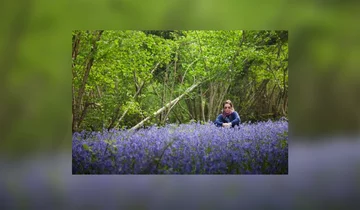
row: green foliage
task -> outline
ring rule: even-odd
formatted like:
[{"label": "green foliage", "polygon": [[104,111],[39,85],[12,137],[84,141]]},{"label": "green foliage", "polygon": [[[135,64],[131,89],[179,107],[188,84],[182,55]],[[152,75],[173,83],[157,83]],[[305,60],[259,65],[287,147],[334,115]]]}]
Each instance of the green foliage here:
[{"label": "green foliage", "polygon": [[[184,93],[187,88],[197,82],[207,80],[199,88],[187,94],[184,98],[185,102],[181,101],[174,107],[168,108],[157,117],[146,122],[145,127],[154,124],[163,124],[168,118],[170,122],[180,121],[185,122],[203,120],[206,114],[206,120],[213,120],[219,107],[217,100],[231,99],[234,103],[237,110],[241,110],[242,119],[259,119],[268,112],[280,112],[280,107],[277,103],[277,109],[272,110],[271,106],[275,106],[275,98],[287,91],[288,76],[287,71],[288,48],[286,31],[178,31],[140,31],[129,30],[125,31],[104,31],[101,37],[96,43],[96,51],[92,52],[97,33],[93,31],[73,31],[73,44],[79,39],[78,55],[73,61],[73,97],[78,96],[89,60],[94,58],[85,87],[85,92],[80,102],[81,109],[77,116],[85,116],[80,123],[79,130],[85,129],[100,130],[104,128],[123,127],[132,127],[178,96]],[[268,79],[265,96],[274,98],[265,101],[257,96],[262,83]],[[218,97],[228,84],[229,88],[223,98]],[[216,97],[213,107],[209,107],[210,99]],[[275,94],[270,93],[275,84],[276,88]],[[200,90],[203,94],[200,102]],[[269,108],[264,108],[261,104],[265,104]],[[200,107],[204,109],[202,114]]]},{"label": "green foliage", "polygon": [[83,144],[83,148],[87,151],[91,151],[90,147],[86,144]]}]

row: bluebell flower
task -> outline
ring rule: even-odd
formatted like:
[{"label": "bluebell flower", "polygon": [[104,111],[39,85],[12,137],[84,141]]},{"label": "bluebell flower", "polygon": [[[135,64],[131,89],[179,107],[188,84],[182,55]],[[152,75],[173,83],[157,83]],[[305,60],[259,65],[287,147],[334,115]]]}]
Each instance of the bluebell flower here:
[{"label": "bluebell flower", "polygon": [[102,173],[130,174],[132,173],[160,173],[164,174],[191,173],[202,174],[222,173],[248,173],[252,174],[265,173],[287,173],[288,164],[287,121],[272,122],[268,121],[251,124],[240,124],[239,129],[229,129],[217,128],[211,124],[202,125],[198,123],[177,125],[168,125],[161,127],[151,127],[134,132],[127,130],[96,132],[82,132],[73,134],[72,162],[73,162],[73,174]]}]

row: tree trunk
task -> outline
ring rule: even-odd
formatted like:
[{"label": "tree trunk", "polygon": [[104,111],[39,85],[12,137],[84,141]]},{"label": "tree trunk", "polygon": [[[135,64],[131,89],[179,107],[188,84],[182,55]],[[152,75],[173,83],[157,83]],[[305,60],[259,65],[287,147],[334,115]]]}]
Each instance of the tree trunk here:
[{"label": "tree trunk", "polygon": [[198,117],[196,103],[196,97],[194,97],[192,101],[193,101],[193,105],[192,103],[194,112],[195,120],[196,121],[198,121]]},{"label": "tree trunk", "polygon": [[83,76],[82,82],[78,92],[78,95],[76,99],[73,104],[74,104],[74,106],[73,111],[74,109],[73,118],[73,123],[72,128],[73,132],[77,130],[80,124],[77,122],[80,120],[79,116],[81,108],[81,104],[85,90],[85,88],[90,72],[92,66],[94,61],[94,57],[97,50],[97,41],[99,41],[104,30],[100,30],[97,35],[97,36],[92,42],[92,46],[85,68],[85,72]]},{"label": "tree trunk", "polygon": [[205,101],[203,97],[203,93],[201,87],[199,88],[200,90],[200,95],[201,107],[202,121],[205,122],[206,122],[205,117],[205,110],[204,112],[205,105]]},{"label": "tree trunk", "polygon": [[268,111],[269,113],[272,112],[274,104],[273,101],[273,95],[276,88],[276,84],[275,84],[272,90],[270,97],[268,99]]},{"label": "tree trunk", "polygon": [[[170,91],[170,99],[173,98],[174,87],[176,80],[176,70],[177,66],[175,65],[177,65],[176,58],[174,62],[174,68],[173,77],[172,77],[173,79],[174,80],[169,82],[172,83]],[[164,122],[165,122],[169,115],[171,111],[171,109],[174,107],[172,107],[166,111],[164,119],[165,119]],[[175,58],[178,56],[176,52]]]},{"label": "tree trunk", "polygon": [[[162,101],[161,105],[164,106],[166,99],[166,90],[167,80],[168,74],[167,76],[168,67],[167,65],[164,78],[163,83],[163,90]],[[164,113],[161,112],[159,116],[160,125],[164,120]]]},{"label": "tree trunk", "polygon": [[213,116],[211,116],[213,112],[214,96],[214,90],[213,83],[209,83],[210,87],[208,88],[210,88],[209,97],[209,103],[207,104],[208,106],[208,121],[212,119],[210,118]]},{"label": "tree trunk", "polygon": [[199,83],[194,84],[186,90],[183,94],[179,96],[175,99],[168,103],[157,111],[143,120],[139,123],[130,129],[133,130],[140,128],[146,121],[147,121],[153,117],[155,117],[161,113],[166,109],[171,106],[176,104],[177,103],[187,94],[197,87],[202,82],[197,82]]},{"label": "tree trunk", "polygon": [[191,119],[195,119],[194,111],[193,108],[192,104],[192,100],[187,98],[188,99],[185,99],[186,104],[188,109],[186,110],[188,110],[191,117]]},{"label": "tree trunk", "polygon": [[[72,57],[72,81],[77,76],[74,67],[75,69],[75,63],[78,53],[79,46],[80,44],[80,40],[79,35],[80,37],[80,31],[78,34],[74,35],[73,34]],[[74,80],[72,83],[72,132],[74,132],[76,126],[75,126],[77,122],[76,121],[76,116],[78,116],[74,113],[76,112],[75,108],[76,106],[75,91]]]},{"label": "tree trunk", "polygon": [[[230,85],[228,84],[226,85],[220,85],[219,90],[220,93],[219,94],[218,101],[215,112],[214,111],[214,115],[217,115],[219,110],[222,110],[222,105],[225,99],[224,99],[226,94],[228,91],[230,87]],[[223,89],[220,87],[224,87],[224,89]]]}]

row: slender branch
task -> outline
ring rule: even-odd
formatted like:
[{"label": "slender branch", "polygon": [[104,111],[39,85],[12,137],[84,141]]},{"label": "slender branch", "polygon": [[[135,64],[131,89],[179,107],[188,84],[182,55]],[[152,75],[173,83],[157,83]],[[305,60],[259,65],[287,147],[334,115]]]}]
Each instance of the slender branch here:
[{"label": "slender branch", "polygon": [[157,111],[143,120],[139,123],[130,129],[133,130],[138,129],[140,127],[147,121],[153,117],[155,117],[161,113],[170,106],[175,103],[176,103],[187,94],[190,92],[200,84],[201,84],[201,82],[197,82],[199,83],[194,84],[186,90],[183,94],[179,96],[175,99],[168,103]]},{"label": "slender branch", "polygon": [[198,58],[196,59],[191,63],[190,64],[185,71],[185,72],[182,78],[181,83],[182,85],[187,72],[192,65],[200,59]]}]

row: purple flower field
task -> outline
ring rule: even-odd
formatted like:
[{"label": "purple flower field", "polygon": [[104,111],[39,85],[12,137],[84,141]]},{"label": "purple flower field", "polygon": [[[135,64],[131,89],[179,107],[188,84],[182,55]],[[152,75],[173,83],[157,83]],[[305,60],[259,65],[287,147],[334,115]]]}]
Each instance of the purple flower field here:
[{"label": "purple flower field", "polygon": [[170,124],[163,127],[152,127],[136,131],[126,130],[116,130],[100,132],[90,132],[74,133],[72,143],[72,174],[288,174],[288,121],[269,121],[250,124],[242,123],[239,127],[231,128],[219,128],[211,123],[202,125],[198,123],[176,125]]}]

